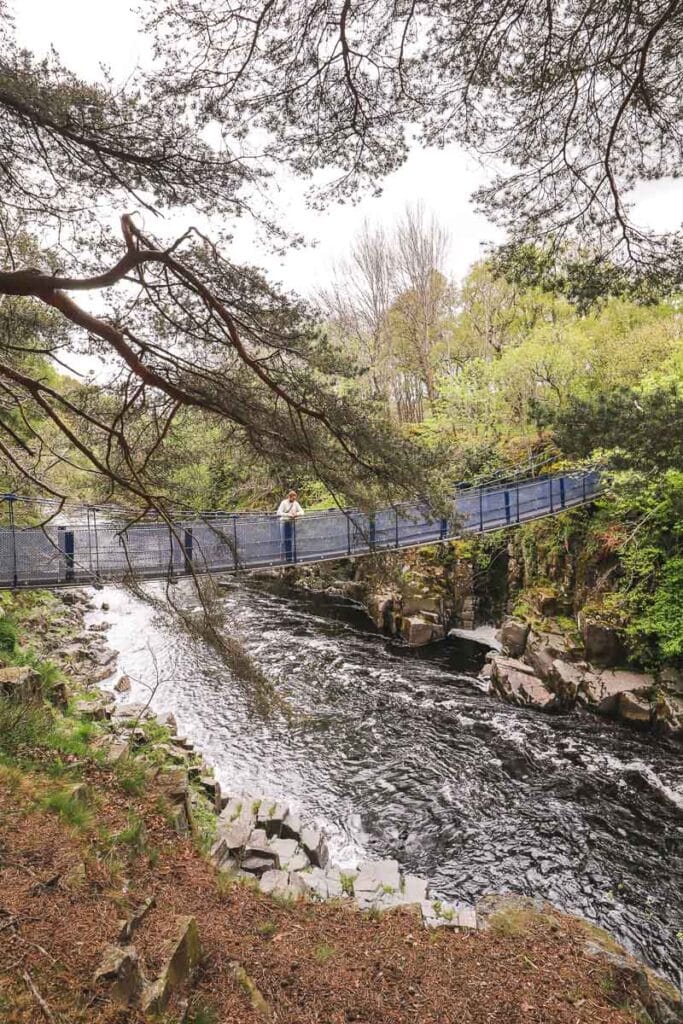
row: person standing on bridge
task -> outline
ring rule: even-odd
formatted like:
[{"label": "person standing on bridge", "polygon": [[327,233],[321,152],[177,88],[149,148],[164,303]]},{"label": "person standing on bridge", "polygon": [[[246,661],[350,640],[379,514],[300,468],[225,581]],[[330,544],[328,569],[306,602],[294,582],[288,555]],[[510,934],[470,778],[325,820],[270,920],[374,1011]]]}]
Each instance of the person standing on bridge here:
[{"label": "person standing on bridge", "polygon": [[277,513],[280,522],[281,550],[285,561],[289,562],[293,561],[295,546],[295,521],[304,514],[301,506],[298,501],[298,496],[296,490],[290,490],[287,496],[279,505]]}]

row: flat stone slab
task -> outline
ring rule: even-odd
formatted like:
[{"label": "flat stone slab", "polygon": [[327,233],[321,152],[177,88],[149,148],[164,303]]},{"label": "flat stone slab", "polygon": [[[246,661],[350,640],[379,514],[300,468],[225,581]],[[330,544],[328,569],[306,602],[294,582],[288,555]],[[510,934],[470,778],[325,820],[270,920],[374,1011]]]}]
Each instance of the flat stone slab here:
[{"label": "flat stone slab", "polygon": [[270,839],[268,846],[277,858],[280,867],[285,870],[296,871],[304,870],[310,863],[304,851],[300,849],[297,839]]},{"label": "flat stone slab", "polygon": [[325,868],[329,861],[329,851],[323,835],[321,831],[308,827],[301,829],[300,842],[302,847],[312,864],[321,868]]},{"label": "flat stone slab", "polygon": [[219,816],[217,824],[218,836],[223,839],[229,851],[238,851],[246,846],[254,829],[256,817],[252,810],[252,800],[246,798],[232,798]]},{"label": "flat stone slab", "polygon": [[248,858],[249,856],[265,857],[269,858],[277,868],[280,864],[279,856],[277,852],[269,841],[264,829],[254,829],[251,833],[247,842],[244,847],[244,856]]},{"label": "flat stone slab", "polygon": [[401,894],[403,903],[407,905],[422,903],[427,897],[427,884],[426,880],[414,875],[405,875],[403,882],[403,886]]},{"label": "flat stone slab", "polygon": [[273,798],[265,797],[260,799],[257,815],[257,824],[259,828],[264,828],[269,837],[279,837],[281,833],[283,823],[289,814],[289,809],[286,804],[272,799]]},{"label": "flat stone slab", "polygon": [[478,926],[475,908],[464,904],[459,905],[437,900],[424,900],[420,905],[424,926],[430,928],[438,928],[443,927],[475,930]]},{"label": "flat stone slab", "polygon": [[301,876],[295,873],[279,870],[269,870],[262,875],[259,885],[262,892],[288,899],[296,900],[308,895],[309,891],[305,884],[301,881]]},{"label": "flat stone slab", "polygon": [[286,863],[284,866],[291,872],[299,873],[305,870],[311,866],[309,858],[303,850],[299,849]]},{"label": "flat stone slab", "polygon": [[288,811],[283,820],[282,819],[280,834],[282,838],[299,840],[301,833],[302,825],[299,816]]},{"label": "flat stone slab", "polygon": [[350,893],[345,893],[342,879],[342,875],[355,881],[357,874],[355,871],[343,871],[336,867],[329,868],[324,872],[327,880],[328,894],[328,898],[340,898],[345,895],[350,895]]},{"label": "flat stone slab", "polygon": [[274,892],[284,891],[288,883],[288,872],[278,869],[269,869],[262,875],[259,883],[259,887],[262,892],[266,894],[271,894]]},{"label": "flat stone slab", "polygon": [[330,897],[328,881],[328,875],[321,869],[315,866],[309,871],[303,871],[299,875],[310,895],[318,898],[324,900]]},{"label": "flat stone slab", "polygon": [[401,885],[398,861],[391,859],[379,861],[366,861],[361,864],[358,875],[354,883],[354,893],[371,893],[378,890],[399,892]]},{"label": "flat stone slab", "polygon": [[241,864],[242,869],[254,875],[261,876],[266,872],[272,870],[274,862],[272,858],[261,855],[252,854],[244,858]]}]

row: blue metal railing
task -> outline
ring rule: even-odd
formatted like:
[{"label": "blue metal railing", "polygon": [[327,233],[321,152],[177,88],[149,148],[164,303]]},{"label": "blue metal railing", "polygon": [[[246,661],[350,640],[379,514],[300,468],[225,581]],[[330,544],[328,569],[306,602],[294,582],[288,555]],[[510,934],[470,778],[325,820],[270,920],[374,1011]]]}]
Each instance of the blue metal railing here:
[{"label": "blue metal railing", "polygon": [[45,587],[134,578],[139,579],[210,572],[227,572],[273,566],[323,561],[396,548],[406,548],[442,542],[469,532],[489,532],[558,513],[594,500],[600,494],[600,474],[595,470],[460,490],[455,498],[450,520],[433,514],[425,504],[405,504],[368,514],[355,510],[332,510],[306,514],[290,527],[269,513],[222,513],[209,517],[184,517],[172,522],[148,521],[132,523],[89,510],[73,517],[72,522],[23,527],[16,524],[14,509],[15,495],[3,496],[9,525],[0,529],[0,588]]}]

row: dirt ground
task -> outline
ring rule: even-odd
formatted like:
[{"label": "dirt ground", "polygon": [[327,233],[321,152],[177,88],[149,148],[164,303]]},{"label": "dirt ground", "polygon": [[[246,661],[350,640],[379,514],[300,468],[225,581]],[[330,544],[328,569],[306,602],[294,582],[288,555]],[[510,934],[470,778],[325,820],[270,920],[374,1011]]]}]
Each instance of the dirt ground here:
[{"label": "dirt ground", "polygon": [[629,993],[621,990],[604,962],[584,953],[585,934],[575,921],[555,913],[511,916],[487,932],[426,931],[413,913],[404,909],[375,918],[341,903],[280,903],[250,887],[222,878],[188,840],[179,838],[168,823],[154,782],[139,797],[123,793],[109,769],[87,765],[80,770],[91,791],[83,814],[65,816],[50,795],[64,789],[64,778],[0,767],[0,1019],[6,1024],[116,1024],[144,1020],[141,1010],[113,1003],[106,988],[94,986],[93,977],[106,943],[116,943],[122,922],[152,895],[156,902],[132,938],[148,978],[154,978],[167,954],[177,915],[195,915],[204,956],[191,984],[175,995],[162,1020],[200,1024],[238,1024],[268,1020],[289,1024],[625,1024],[638,1019],[626,1008]]}]

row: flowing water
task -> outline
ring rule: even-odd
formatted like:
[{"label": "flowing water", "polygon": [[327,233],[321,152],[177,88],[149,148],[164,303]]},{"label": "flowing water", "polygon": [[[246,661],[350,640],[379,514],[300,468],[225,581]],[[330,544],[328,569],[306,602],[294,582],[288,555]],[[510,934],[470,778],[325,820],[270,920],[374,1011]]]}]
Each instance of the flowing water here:
[{"label": "flowing water", "polygon": [[446,898],[472,900],[491,890],[542,896],[601,925],[680,985],[683,973],[683,751],[672,744],[641,735],[584,713],[553,717],[501,704],[476,686],[477,647],[464,641],[434,645],[416,656],[374,634],[361,614],[340,602],[277,591],[250,581],[233,585],[225,593],[225,605],[251,656],[276,684],[295,712],[289,724],[281,713],[258,715],[249,684],[238,682],[213,650],[145,603],[115,587],[95,594],[96,603],[109,602],[110,611],[92,613],[91,621],[110,621],[109,643],[120,652],[119,667],[134,679],[131,701],[148,698],[143,684],[160,680],[151,706],[175,712],[181,729],[215,767],[225,791],[279,797],[327,831],[334,860],[344,865],[363,856],[394,857],[408,870],[429,878],[433,891]]}]

